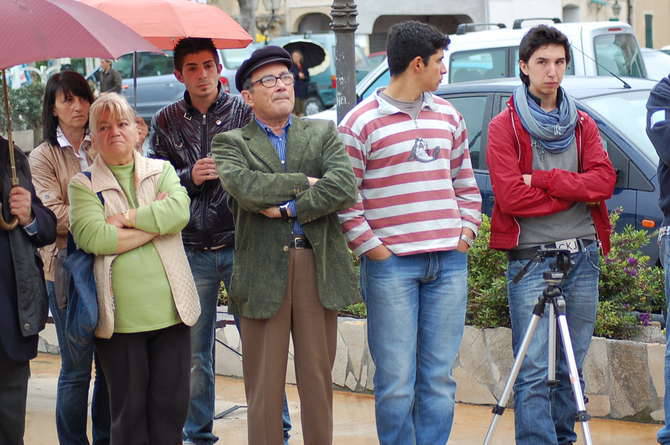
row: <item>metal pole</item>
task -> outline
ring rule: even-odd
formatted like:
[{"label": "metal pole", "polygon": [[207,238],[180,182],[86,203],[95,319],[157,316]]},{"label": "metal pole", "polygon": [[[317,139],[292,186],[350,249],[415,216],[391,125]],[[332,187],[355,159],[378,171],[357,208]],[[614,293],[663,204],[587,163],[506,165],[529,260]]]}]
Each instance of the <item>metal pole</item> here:
[{"label": "metal pole", "polygon": [[356,82],[355,37],[354,33],[358,25],[356,21],[357,12],[355,0],[334,0],[331,9],[332,21],[331,25],[336,37],[335,65],[336,69],[336,105],[338,123],[356,104]]}]

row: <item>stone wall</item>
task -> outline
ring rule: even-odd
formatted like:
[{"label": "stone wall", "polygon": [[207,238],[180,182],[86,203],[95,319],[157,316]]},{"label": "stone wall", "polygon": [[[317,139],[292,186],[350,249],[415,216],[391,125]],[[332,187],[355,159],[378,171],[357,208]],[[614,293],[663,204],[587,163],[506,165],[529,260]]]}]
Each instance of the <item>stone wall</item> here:
[{"label": "stone wall", "polygon": [[[589,399],[588,410],[592,416],[648,422],[659,422],[663,420],[663,403],[664,385],[663,370],[665,345],[661,343],[645,343],[607,339],[594,337],[583,369],[587,384],[586,393]],[[513,363],[511,340],[511,330],[506,328],[482,329],[466,326],[454,375],[458,383],[456,397],[458,402],[494,405],[501,394]],[[340,317],[338,321],[337,353],[333,373],[334,382],[338,387],[358,392],[370,392],[373,388],[374,366],[367,347],[365,320]],[[239,334],[233,324],[217,330],[217,338],[228,346],[216,342],[216,374],[242,377],[241,346]],[[58,353],[57,341],[53,324],[49,324],[40,336],[39,348],[41,352]],[[291,346],[287,371],[287,382],[295,384],[295,376]]]}]

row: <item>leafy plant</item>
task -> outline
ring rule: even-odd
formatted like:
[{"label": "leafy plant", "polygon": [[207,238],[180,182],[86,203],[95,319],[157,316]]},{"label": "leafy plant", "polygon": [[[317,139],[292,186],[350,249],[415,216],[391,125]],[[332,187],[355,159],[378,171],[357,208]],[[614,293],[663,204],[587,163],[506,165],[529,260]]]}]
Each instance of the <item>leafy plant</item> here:
[{"label": "leafy plant", "polygon": [[483,219],[476,239],[468,255],[468,281],[469,293],[467,313],[467,323],[482,328],[510,326],[505,273],[507,264],[507,258],[504,252],[489,249],[488,245],[490,237],[490,219],[484,214]]},{"label": "leafy plant", "polygon": [[[664,281],[662,268],[649,263],[650,259],[639,250],[648,243],[652,235],[643,230],[636,230],[631,226],[627,226],[620,232],[611,235],[611,249],[608,255],[601,260],[601,273],[599,287],[601,301],[611,301],[628,311],[638,311],[642,313],[660,313],[665,307]],[[610,214],[610,221],[614,227],[620,216],[621,209],[618,209]]]},{"label": "leafy plant", "polygon": [[[42,105],[44,90],[44,85],[39,82],[33,82],[16,89],[10,89],[10,103],[12,114],[12,122],[13,130],[34,130],[42,128]],[[4,106],[4,97],[0,97],[0,118],[1,132],[6,134],[6,112]],[[2,83],[0,80],[0,88]]]}]

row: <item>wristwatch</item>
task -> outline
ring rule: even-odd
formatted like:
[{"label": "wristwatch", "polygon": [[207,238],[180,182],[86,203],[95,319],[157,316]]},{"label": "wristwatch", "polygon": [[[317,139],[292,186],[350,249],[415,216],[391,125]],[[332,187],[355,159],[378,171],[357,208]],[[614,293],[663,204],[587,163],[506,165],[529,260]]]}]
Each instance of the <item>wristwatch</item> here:
[{"label": "wristwatch", "polygon": [[468,246],[468,247],[472,247],[474,243],[475,240],[465,234],[461,234],[460,236],[460,240],[464,241]]},{"label": "wristwatch", "polygon": [[287,206],[283,205],[278,207],[282,218],[287,219],[289,218]]}]

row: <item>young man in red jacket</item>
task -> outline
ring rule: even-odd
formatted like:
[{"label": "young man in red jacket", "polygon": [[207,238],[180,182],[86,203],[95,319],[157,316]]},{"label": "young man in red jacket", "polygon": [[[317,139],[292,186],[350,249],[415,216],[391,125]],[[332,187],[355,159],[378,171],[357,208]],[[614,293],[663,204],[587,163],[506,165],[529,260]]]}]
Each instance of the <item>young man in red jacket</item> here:
[{"label": "young man in red jacket", "polygon": [[[508,107],[492,120],[489,127],[487,156],[495,200],[491,229],[490,247],[508,251],[508,296],[512,324],[514,353],[517,354],[532,315],[533,308],[546,285],[542,275],[554,262],[553,257],[543,261],[532,261],[521,280],[515,283],[511,280],[535,257],[539,247],[570,248],[572,265],[562,286],[567,306],[567,318],[577,366],[580,371],[593,334],[598,297],[599,251],[609,251],[610,226],[605,202],[613,193],[616,175],[601,141],[597,126],[589,116],[576,109],[575,102],[560,86],[570,59],[569,42],[559,30],[542,25],[531,29],[521,41],[519,53],[520,76],[523,83],[508,102]],[[559,343],[556,367],[557,387],[547,386],[548,316],[540,320],[515,384],[515,425],[517,445],[564,445],[576,442],[574,426],[577,407],[571,388],[567,363]]]}]

